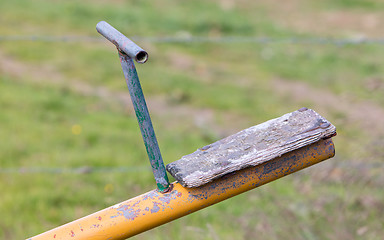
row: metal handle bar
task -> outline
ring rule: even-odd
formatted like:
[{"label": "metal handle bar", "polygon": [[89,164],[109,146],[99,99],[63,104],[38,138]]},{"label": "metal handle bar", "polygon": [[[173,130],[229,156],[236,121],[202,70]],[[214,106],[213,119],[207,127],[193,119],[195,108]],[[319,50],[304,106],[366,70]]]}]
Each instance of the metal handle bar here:
[{"label": "metal handle bar", "polygon": [[139,63],[145,63],[148,59],[148,53],[141,48],[132,41],[117,30],[105,21],[100,21],[96,26],[97,31],[106,38],[114,44],[118,49],[126,54],[133,59],[134,59]]}]

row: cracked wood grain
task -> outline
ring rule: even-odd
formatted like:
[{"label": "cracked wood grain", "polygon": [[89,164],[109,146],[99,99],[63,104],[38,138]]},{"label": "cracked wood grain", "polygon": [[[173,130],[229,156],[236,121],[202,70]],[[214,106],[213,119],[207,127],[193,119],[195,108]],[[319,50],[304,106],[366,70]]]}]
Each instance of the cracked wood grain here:
[{"label": "cracked wood grain", "polygon": [[332,137],[336,132],[336,127],[313,110],[304,108],[298,110],[241,131],[237,133],[211,144],[203,147],[188,155],[184,156],[180,159],[167,165],[166,169],[173,177],[185,187],[198,187],[222,176],[247,167],[258,165],[287,153],[318,141],[322,139]]}]

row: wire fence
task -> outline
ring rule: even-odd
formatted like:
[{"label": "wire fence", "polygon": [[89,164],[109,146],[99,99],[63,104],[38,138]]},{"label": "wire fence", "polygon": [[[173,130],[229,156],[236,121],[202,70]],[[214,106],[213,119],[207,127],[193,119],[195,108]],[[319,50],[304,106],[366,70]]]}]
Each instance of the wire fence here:
[{"label": "wire fence", "polygon": [[[219,37],[189,36],[173,36],[151,37],[144,37],[137,36],[130,38],[135,41],[158,43],[243,43],[266,44],[296,44],[319,45],[335,45],[339,46],[348,45],[370,45],[368,44],[384,45],[384,38],[337,38],[315,37],[310,38],[302,37],[268,37],[246,36],[223,36]],[[0,168],[0,174],[35,174],[39,173],[50,174],[73,174],[104,173],[148,172],[152,169],[148,166],[136,166],[114,167],[101,167],[83,166],[81,167],[70,167],[66,168],[58,167],[30,167],[8,168]],[[34,36],[0,35],[0,42],[64,42],[104,42],[105,38],[94,36]],[[331,167],[345,169],[384,169],[384,162],[359,163],[347,162],[349,163],[338,162]]]},{"label": "wire fence", "polygon": [[[8,168],[0,168],[0,174],[38,174],[42,173],[47,174],[80,174],[103,173],[116,173],[139,172],[152,172],[150,166],[146,166],[142,166],[108,167],[94,167],[90,166],[72,167],[62,168],[64,167],[30,167]],[[322,169],[337,168],[347,170],[357,170],[384,169],[384,162],[372,162],[368,163],[350,162],[339,162],[337,163],[327,162],[328,164],[324,164],[316,165],[317,169]]]},{"label": "wire fence", "polygon": [[[197,36],[174,36],[152,37],[143,37],[137,36],[132,38],[132,40],[144,42],[163,43],[244,43],[267,44],[277,43],[294,44],[323,45],[362,45],[375,44],[384,45],[384,38],[362,38],[364,37],[346,38],[308,37],[268,37],[246,36],[223,36],[219,37]],[[13,35],[1,36],[0,34],[0,41],[5,42],[35,41],[40,42],[102,42],[106,40],[102,37],[90,36],[19,36]]]},{"label": "wire fence", "polygon": [[83,166],[81,167],[69,167],[65,168],[59,167],[30,167],[8,168],[0,168],[0,174],[38,174],[42,173],[49,174],[78,174],[101,173],[115,173],[138,172],[150,172],[151,170],[150,166],[138,166],[116,167],[99,167]]}]

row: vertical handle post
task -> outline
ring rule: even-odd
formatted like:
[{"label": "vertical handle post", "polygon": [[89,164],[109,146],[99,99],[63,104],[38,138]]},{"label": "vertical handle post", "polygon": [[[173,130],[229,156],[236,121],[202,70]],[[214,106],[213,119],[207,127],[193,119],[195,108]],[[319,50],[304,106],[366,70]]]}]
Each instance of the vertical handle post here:
[{"label": "vertical handle post", "polygon": [[139,125],[150,162],[157,186],[158,190],[163,193],[169,191],[170,185],[159,147],[144,96],[134,63],[133,59],[140,63],[144,63],[148,58],[148,54],[142,49],[106,22],[102,21],[97,24],[96,28],[98,32],[112,42],[117,47],[120,60],[124,75]]}]

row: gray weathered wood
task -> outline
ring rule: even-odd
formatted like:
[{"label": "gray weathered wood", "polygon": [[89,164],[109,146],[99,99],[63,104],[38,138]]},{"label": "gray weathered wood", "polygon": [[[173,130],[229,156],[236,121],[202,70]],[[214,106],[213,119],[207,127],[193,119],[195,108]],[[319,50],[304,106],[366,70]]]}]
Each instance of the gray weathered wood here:
[{"label": "gray weathered wood", "polygon": [[280,156],[285,153],[289,152],[331,136],[335,134],[336,130],[335,126],[311,109],[303,108],[298,110],[241,131],[235,134],[199,149],[191,154],[187,155],[176,161],[167,165],[166,168],[173,177],[185,187],[198,187],[224,175],[251,166],[255,166]]}]

